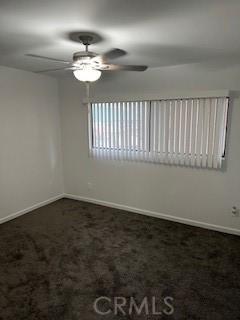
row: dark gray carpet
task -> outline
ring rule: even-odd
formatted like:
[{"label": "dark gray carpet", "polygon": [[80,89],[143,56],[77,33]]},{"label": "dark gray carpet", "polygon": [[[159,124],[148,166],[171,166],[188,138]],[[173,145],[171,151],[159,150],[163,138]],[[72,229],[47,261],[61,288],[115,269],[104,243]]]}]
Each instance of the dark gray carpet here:
[{"label": "dark gray carpet", "polygon": [[[240,238],[228,235],[131,213],[67,199],[62,199],[0,226],[0,320],[43,319],[71,320],[118,319],[165,319],[192,320],[196,319],[213,320],[233,320],[240,319]],[[139,305],[146,295],[150,315],[146,315],[146,308],[139,316],[135,310],[129,316],[129,306],[132,298]],[[127,315],[114,315],[114,300],[115,296],[126,297],[126,304],[123,308]],[[100,311],[112,311],[107,315],[98,315],[93,308],[93,302],[100,296],[108,296],[111,300],[99,305]],[[156,308],[162,311],[162,315],[152,315],[151,297],[156,296]],[[163,299],[168,296],[172,297],[173,315],[166,314],[170,311]]]}]

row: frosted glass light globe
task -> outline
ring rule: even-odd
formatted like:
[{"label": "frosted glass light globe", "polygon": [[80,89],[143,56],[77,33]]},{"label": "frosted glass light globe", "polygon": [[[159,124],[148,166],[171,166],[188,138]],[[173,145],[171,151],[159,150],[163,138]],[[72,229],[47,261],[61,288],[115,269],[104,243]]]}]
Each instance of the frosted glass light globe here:
[{"label": "frosted glass light globe", "polygon": [[99,79],[101,75],[101,71],[95,69],[90,66],[87,65],[82,68],[83,69],[74,70],[73,73],[77,80],[78,79],[79,81],[88,82],[93,82]]}]

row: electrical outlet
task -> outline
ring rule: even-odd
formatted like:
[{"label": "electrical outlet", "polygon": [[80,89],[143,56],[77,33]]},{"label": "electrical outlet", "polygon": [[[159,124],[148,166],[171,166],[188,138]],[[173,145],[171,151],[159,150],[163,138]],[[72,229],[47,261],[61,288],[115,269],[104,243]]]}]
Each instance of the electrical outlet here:
[{"label": "electrical outlet", "polygon": [[235,206],[233,206],[232,209],[232,215],[235,217],[239,217],[239,209]]}]

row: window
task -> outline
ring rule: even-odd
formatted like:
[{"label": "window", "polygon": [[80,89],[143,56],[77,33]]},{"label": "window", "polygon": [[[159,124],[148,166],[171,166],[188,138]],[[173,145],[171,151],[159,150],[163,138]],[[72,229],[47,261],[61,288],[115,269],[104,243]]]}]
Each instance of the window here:
[{"label": "window", "polygon": [[141,161],[212,168],[221,168],[223,156],[224,158],[228,105],[228,98],[222,97],[218,98],[202,98],[128,102],[96,103],[92,103],[90,107],[90,154],[95,157],[111,159],[129,159]]}]

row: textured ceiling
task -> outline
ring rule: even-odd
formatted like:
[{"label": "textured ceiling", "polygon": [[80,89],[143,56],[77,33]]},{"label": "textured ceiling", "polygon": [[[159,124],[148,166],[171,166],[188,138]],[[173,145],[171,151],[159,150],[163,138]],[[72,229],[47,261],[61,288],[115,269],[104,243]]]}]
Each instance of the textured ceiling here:
[{"label": "textured ceiling", "polygon": [[[50,68],[58,68],[61,64],[24,56],[28,53],[42,55],[69,60],[71,61],[73,52],[80,51],[84,48],[78,43],[70,40],[69,36],[72,32],[83,31],[92,31],[102,36],[102,41],[91,46],[91,50],[100,53],[111,48],[120,48],[127,51],[128,55],[115,62],[137,64],[145,64],[151,67],[157,67],[191,63],[205,63],[214,64],[216,68],[226,65],[239,64],[240,60],[240,0],[87,0],[0,0],[0,64],[32,71]],[[63,72],[54,72],[56,76],[64,76]]]}]

